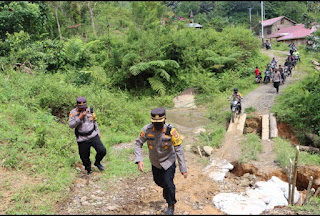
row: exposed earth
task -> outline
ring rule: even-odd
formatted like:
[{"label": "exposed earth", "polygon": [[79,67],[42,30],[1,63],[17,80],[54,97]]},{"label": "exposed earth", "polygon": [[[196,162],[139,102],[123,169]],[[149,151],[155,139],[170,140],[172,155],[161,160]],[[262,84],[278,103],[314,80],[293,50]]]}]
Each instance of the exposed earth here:
[{"label": "exposed earth", "polygon": [[[175,214],[192,215],[212,215],[225,214],[215,207],[212,198],[220,192],[238,192],[245,191],[247,187],[252,187],[256,181],[265,181],[274,175],[286,182],[286,174],[276,163],[271,140],[262,140],[263,150],[259,156],[259,160],[251,163],[239,164],[238,160],[241,155],[240,141],[246,137],[241,134],[227,132],[224,140],[219,149],[215,149],[210,156],[204,154],[200,156],[196,148],[199,134],[209,122],[205,117],[205,107],[197,107],[194,103],[194,92],[192,88],[183,92],[174,99],[175,108],[167,110],[167,122],[175,126],[182,137],[188,171],[188,176],[185,180],[179,172],[179,168],[177,167],[174,181],[176,186],[176,198],[178,202],[175,206]],[[102,181],[102,174],[96,170],[88,177],[84,174],[83,165],[78,165],[79,174],[75,180],[68,199],[55,205],[55,214],[59,215],[66,214],[82,215],[95,214],[132,215],[141,214],[146,215],[165,214],[167,206],[162,195],[162,189],[154,183],[151,171],[143,173],[138,177],[122,178],[114,180]],[[243,111],[247,108],[252,107],[256,108],[256,112],[252,118],[247,119],[245,131],[249,132],[260,133],[261,121],[261,115],[269,113],[277,94],[273,84],[260,84],[261,86],[243,97]],[[234,169],[228,174],[223,182],[216,183],[204,172],[204,168],[215,158],[225,159],[234,165]],[[320,173],[319,168],[309,167],[300,167],[300,177],[298,176],[301,191],[307,186],[310,175],[320,179]],[[285,123],[278,123],[278,136],[290,139],[293,144],[297,144],[297,139]],[[285,205],[262,213],[266,215],[283,214],[299,214]],[[261,50],[271,58],[275,57],[277,61],[283,65],[286,52],[271,50]],[[288,77],[286,83],[280,86],[280,93],[289,84],[303,76],[302,72],[294,70],[293,77]],[[114,146],[115,150],[134,147],[134,141],[127,143],[122,143]],[[6,177],[10,171],[0,170],[0,185],[5,185]],[[5,206],[10,197],[8,193],[8,199],[0,204],[0,213],[4,211]],[[17,181],[17,187],[24,182]],[[314,176],[315,172],[319,172],[319,176]],[[20,179],[24,178],[22,174]]]}]

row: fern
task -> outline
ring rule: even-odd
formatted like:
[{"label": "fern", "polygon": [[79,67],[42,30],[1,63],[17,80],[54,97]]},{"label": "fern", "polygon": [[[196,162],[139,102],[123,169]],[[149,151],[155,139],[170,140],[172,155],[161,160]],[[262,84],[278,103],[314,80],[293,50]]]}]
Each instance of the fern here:
[{"label": "fern", "polygon": [[167,66],[177,69],[181,66],[174,60],[164,60],[162,61],[166,64],[164,65]]},{"label": "fern", "polygon": [[66,58],[70,60],[71,62],[76,63],[79,59],[84,49],[82,40],[75,38],[77,39],[71,39],[65,43],[65,54]]},{"label": "fern", "polygon": [[170,81],[170,75],[163,69],[155,69],[156,73],[156,75],[160,75],[162,77],[167,81]]},{"label": "fern", "polygon": [[163,83],[161,83],[163,82],[157,79],[159,78],[155,77],[151,77],[149,78],[148,79],[148,80],[151,86],[152,90],[156,91],[159,95],[163,96],[165,93],[166,88],[165,87]]},{"label": "fern", "polygon": [[164,61],[158,60],[154,61],[152,61],[148,62],[149,65],[154,66],[161,67],[165,67],[165,65]]},{"label": "fern", "polygon": [[132,75],[136,76],[142,72],[150,68],[150,64],[148,63],[142,62],[138,64],[130,67],[129,70],[130,71]]}]

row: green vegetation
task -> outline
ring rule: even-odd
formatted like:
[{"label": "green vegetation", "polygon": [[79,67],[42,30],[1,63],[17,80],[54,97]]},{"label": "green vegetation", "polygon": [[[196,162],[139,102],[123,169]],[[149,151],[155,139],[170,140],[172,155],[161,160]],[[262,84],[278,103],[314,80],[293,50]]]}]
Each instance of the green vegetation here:
[{"label": "green vegetation", "polygon": [[[284,168],[285,167],[289,165],[290,165],[289,159],[291,159],[294,163],[295,153],[296,155],[296,150],[295,146],[292,146],[290,142],[280,138],[274,138],[274,151],[276,154],[276,159],[280,166]],[[320,165],[320,159],[319,155],[315,154],[311,154],[306,152],[300,151],[298,161],[298,165],[303,165],[307,164],[314,165]]]},{"label": "green vegetation", "polygon": [[[320,98],[319,83],[319,79],[320,73],[314,69],[314,67],[311,63],[311,59],[318,60],[318,56],[313,53],[306,51],[300,48],[301,58],[302,61],[297,64],[297,70],[303,72],[307,74],[304,78],[299,80],[295,84],[288,86],[288,88],[284,89],[283,94],[276,98],[274,107],[272,108],[272,112],[277,112],[277,117],[278,119],[287,123],[292,127],[303,144],[305,141],[305,134],[308,133],[320,134],[320,127],[319,123],[320,117],[318,111],[320,107],[319,96]],[[293,76],[297,76],[302,77],[300,74],[293,74]]]},{"label": "green vegetation", "polygon": [[316,197],[312,197],[311,199],[310,197],[309,203],[308,201],[305,205],[299,206],[293,206],[293,208],[297,213],[303,215],[301,214],[319,215],[320,213],[320,198]]},{"label": "green vegetation", "polygon": [[260,152],[261,152],[263,148],[260,137],[258,135],[254,134],[247,134],[244,140],[241,141],[241,148],[242,154],[239,160],[241,163],[245,162],[249,162],[253,160],[258,160],[258,156]]}]

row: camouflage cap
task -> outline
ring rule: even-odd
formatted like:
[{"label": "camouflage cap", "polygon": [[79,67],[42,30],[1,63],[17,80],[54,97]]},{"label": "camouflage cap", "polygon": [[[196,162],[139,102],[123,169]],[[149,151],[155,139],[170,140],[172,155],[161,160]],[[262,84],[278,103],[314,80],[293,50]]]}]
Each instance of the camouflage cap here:
[{"label": "camouflage cap", "polygon": [[81,109],[84,108],[86,109],[87,108],[87,104],[86,99],[85,97],[78,97],[77,100],[77,107]]},{"label": "camouflage cap", "polygon": [[165,113],[165,109],[163,108],[154,108],[153,110],[152,108],[151,115],[151,122],[164,122],[166,118]]}]

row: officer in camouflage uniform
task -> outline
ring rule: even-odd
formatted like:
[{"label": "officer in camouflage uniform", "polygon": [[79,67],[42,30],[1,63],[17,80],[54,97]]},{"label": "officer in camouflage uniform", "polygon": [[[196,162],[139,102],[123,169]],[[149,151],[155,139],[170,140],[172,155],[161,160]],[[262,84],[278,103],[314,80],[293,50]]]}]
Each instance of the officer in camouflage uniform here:
[{"label": "officer in camouflage uniform", "polygon": [[167,215],[174,215],[174,204],[177,202],[175,198],[175,185],[173,181],[176,167],[176,158],[178,158],[179,168],[184,178],[187,178],[187,170],[182,143],[179,135],[176,129],[165,123],[166,116],[165,115],[165,109],[161,108],[156,108],[151,111],[151,123],[143,127],[138,138],[136,139],[134,152],[135,154],[135,163],[138,164],[138,169],[143,173],[144,164],[142,156],[142,147],[146,140],[149,150],[149,157],[152,167],[153,179],[157,185],[163,188],[163,196],[168,204]]},{"label": "officer in camouflage uniform", "polygon": [[79,154],[86,171],[88,175],[92,173],[91,169],[90,152],[91,145],[97,152],[94,165],[101,171],[105,170],[103,166],[100,162],[106,154],[106,149],[100,139],[101,137],[95,114],[92,107],[87,107],[86,97],[77,97],[77,107],[72,110],[69,115],[69,127],[75,129],[76,140],[78,144]]}]

